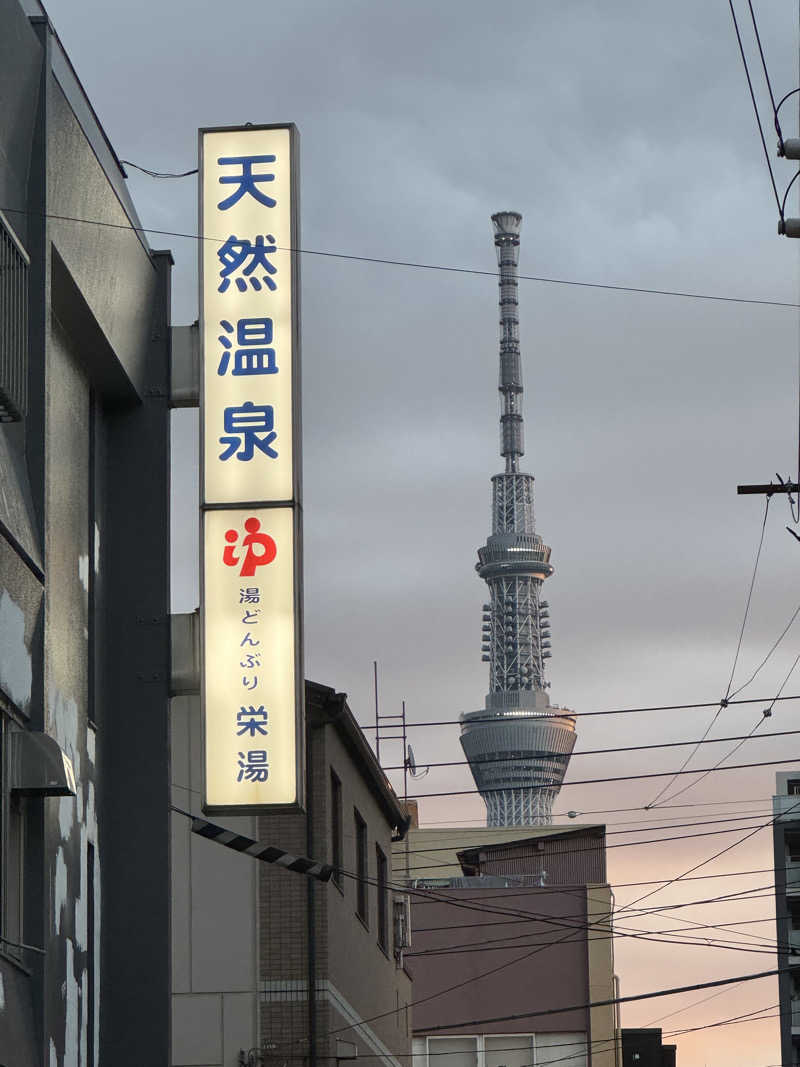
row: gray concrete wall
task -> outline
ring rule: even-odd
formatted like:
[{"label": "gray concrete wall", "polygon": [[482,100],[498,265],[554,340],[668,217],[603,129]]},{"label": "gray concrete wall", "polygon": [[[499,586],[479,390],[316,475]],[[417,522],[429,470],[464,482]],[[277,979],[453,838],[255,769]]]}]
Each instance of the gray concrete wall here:
[{"label": "gray concrete wall", "polygon": [[[12,208],[5,216],[29,255],[29,410],[23,422],[0,430],[0,709],[5,737],[13,730],[44,730],[74,762],[77,797],[3,797],[2,876],[5,886],[0,949],[0,1059],[21,1066],[167,1065],[169,1056],[169,833],[168,724],[169,256],[149,253],[120,197],[121,176],[109,153],[102,165],[95,150],[102,137],[90,109],[45,19],[28,22],[16,0],[0,0],[0,204]],[[65,222],[57,214],[116,223],[118,229]],[[26,842],[20,871],[12,870],[20,838]]]},{"label": "gray concrete wall", "polygon": [[[172,1041],[171,1064],[175,1067],[236,1067],[240,1050],[248,1051],[257,1045],[257,861],[192,834],[190,820],[181,814],[172,813]],[[174,697],[171,703],[172,797],[176,807],[199,814],[202,785],[202,743],[199,696]],[[219,817],[215,822],[252,839],[256,833],[255,817],[231,818]]]}]

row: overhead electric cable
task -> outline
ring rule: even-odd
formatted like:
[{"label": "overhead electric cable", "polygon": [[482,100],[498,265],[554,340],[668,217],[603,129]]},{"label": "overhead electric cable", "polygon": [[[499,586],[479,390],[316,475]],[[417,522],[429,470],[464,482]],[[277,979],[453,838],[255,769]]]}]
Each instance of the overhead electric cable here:
[{"label": "overhead electric cable", "polygon": [[780,218],[783,220],[781,204],[766,143],[757,103],[740,32],[732,0],[728,0],[740,54],[743,64],[746,78],[762,146]]},{"label": "overhead electric cable", "polygon": [[[571,759],[581,756],[589,756],[669,748],[695,746],[695,752],[700,745],[739,741],[743,742],[752,736],[752,732],[746,735],[737,735],[712,739],[702,738],[698,741],[679,741],[578,751],[572,753]],[[482,765],[498,762],[508,763],[517,760],[530,760],[528,755],[506,755],[498,757],[475,758],[471,761],[462,760],[426,763],[426,767],[431,769],[445,767],[464,766],[469,764]],[[794,735],[800,733],[799,729],[760,734],[760,738],[767,738]],[[405,764],[382,766],[383,771],[403,770]],[[799,655],[795,665],[800,660]],[[783,684],[788,681],[788,675]]]},{"label": "overhead electric cable", "polygon": [[[544,276],[520,275],[520,280],[593,289],[682,298],[727,303],[786,308],[800,308],[800,303],[762,299],[725,296],[721,295],[598,283]],[[221,246],[227,238],[205,237],[192,233],[110,222],[48,212],[38,212],[7,206],[0,206],[0,210],[6,214],[15,214],[135,232],[181,239],[210,241]],[[469,275],[499,277],[498,272],[436,264],[302,248],[293,249],[281,246],[280,251],[294,251],[301,255],[313,256],[382,265]]]},{"label": "overhead electric cable", "polygon": [[[771,716],[774,703],[773,702],[765,709],[748,734],[738,740],[737,744],[721,757],[711,770],[719,769],[722,763],[733,756],[757,731],[767,717]],[[693,781],[668,796],[665,803],[677,798],[696,786],[708,776],[709,770]],[[797,655],[778,692],[780,694],[800,661],[800,654]],[[761,734],[760,737],[767,737],[769,734]]]},{"label": "overhead electric cable", "polygon": [[[591,779],[564,781],[562,788],[570,786],[630,781],[672,776],[673,778],[683,774],[695,774],[714,771],[723,772],[762,767],[783,765],[793,763],[800,763],[800,755],[791,758],[780,760],[765,761],[706,768],[685,769],[674,772],[665,771],[644,773]],[[477,789],[456,790],[409,794],[408,800],[413,800],[436,797],[448,797],[477,794]]]},{"label": "overhead electric cable", "polygon": [[666,783],[646,806],[648,809],[656,806],[657,802],[670,788],[679,774],[684,772],[701,745],[705,741],[723,709],[728,706],[733,680],[738,662],[750,607],[764,540],[771,496],[768,494],[765,499],[765,507],[756,556],[751,578],[731,672],[725,693],[702,737],[689,754],[680,769],[670,781]]},{"label": "overhead electric cable", "polygon": [[[672,705],[647,706],[604,710],[585,712],[570,712],[571,717],[584,718],[600,716],[634,714],[669,711],[691,710],[718,707],[720,700],[715,701]],[[406,722],[407,729],[419,727],[436,727],[446,725],[461,725],[461,719],[412,722]],[[772,697],[763,698],[747,698],[740,700],[729,699],[728,704],[743,705],[757,703],[767,703]],[[374,724],[359,724],[359,728],[364,732],[376,729]],[[783,701],[800,699],[800,695],[794,695],[779,698]],[[514,717],[523,722],[526,718],[535,716],[527,716],[523,714]]]}]

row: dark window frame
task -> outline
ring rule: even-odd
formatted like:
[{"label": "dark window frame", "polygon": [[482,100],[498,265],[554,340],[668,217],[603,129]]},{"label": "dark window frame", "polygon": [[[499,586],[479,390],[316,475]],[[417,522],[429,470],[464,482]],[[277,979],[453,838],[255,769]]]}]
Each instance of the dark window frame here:
[{"label": "dark window frame", "polygon": [[342,876],[343,860],[343,816],[342,789],[341,780],[331,767],[330,775],[331,825],[331,865],[335,869],[331,879],[339,890],[343,892],[343,880]]},{"label": "dark window frame", "polygon": [[367,888],[368,868],[368,843],[367,824],[358,809],[354,808],[355,847],[356,899],[356,915],[368,929],[369,924],[368,915],[368,892]]},{"label": "dark window frame", "polygon": [[384,952],[388,952],[388,863],[387,858],[380,846],[376,843],[376,856],[377,870],[376,874],[377,890],[377,941],[379,946]]}]

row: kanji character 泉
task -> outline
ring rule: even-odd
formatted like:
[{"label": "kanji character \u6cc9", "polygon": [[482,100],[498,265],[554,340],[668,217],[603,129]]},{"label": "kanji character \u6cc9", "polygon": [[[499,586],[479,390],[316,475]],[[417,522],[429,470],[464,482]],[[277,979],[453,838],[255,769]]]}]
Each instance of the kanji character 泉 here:
[{"label": "kanji character \u6cc9", "polygon": [[240,604],[249,603],[260,603],[260,591],[258,587],[248,587],[246,588],[240,588],[240,597],[239,602]]},{"label": "kanji character \u6cc9", "polygon": [[244,647],[246,645],[253,647],[257,647],[261,642],[257,640],[252,640],[249,630],[245,635],[243,639],[240,643],[240,647]]},{"label": "kanji character \u6cc9", "polygon": [[277,451],[271,447],[278,435],[274,428],[274,408],[270,405],[256,405],[248,401],[238,407],[228,407],[224,409],[224,426],[225,434],[219,438],[219,443],[227,446],[219,456],[219,460],[226,461],[235,455],[239,461],[250,461],[254,457],[256,448],[268,457],[274,459],[278,457]]},{"label": "kanji character \u6cc9", "polygon": [[241,621],[246,625],[253,625],[258,623],[258,619],[257,617],[260,613],[260,608],[252,610],[246,609]]},{"label": "kanji character \u6cc9", "polygon": [[[266,258],[277,250],[274,236],[270,234],[264,235],[258,234],[252,242],[247,239],[238,239],[234,234],[228,237],[217,253],[221,266],[220,274],[221,282],[218,288],[219,293],[225,293],[230,285],[230,276],[240,270],[243,277],[235,277],[235,283],[240,292],[246,292],[248,280],[253,289],[259,292],[262,288],[262,282],[272,291],[276,290],[277,284],[271,275],[277,274],[277,268]],[[260,277],[254,275],[257,268],[264,272]]]},{"label": "kanji character \u6cc9", "polygon": [[274,173],[253,174],[253,166],[257,164],[275,163],[276,159],[275,155],[263,155],[259,156],[223,157],[216,159],[219,166],[240,166],[243,172],[239,175],[224,175],[219,177],[219,184],[235,184],[239,187],[217,205],[218,209],[224,211],[235,205],[245,194],[249,194],[264,206],[271,208],[276,205],[276,200],[263,193],[256,187],[257,183],[270,182],[275,181]]},{"label": "kanji character \u6cc9", "polygon": [[249,684],[251,680],[248,676],[244,675],[242,679],[242,684],[244,689],[252,691],[258,686],[258,677],[256,674],[252,678],[252,684]]},{"label": "kanji character \u6cc9", "polygon": [[[232,376],[245,376],[278,373],[278,368],[275,362],[275,349],[271,347],[273,339],[273,322],[271,318],[237,319],[236,330],[236,343],[240,346],[233,351],[233,361]],[[222,334],[217,338],[223,347],[217,372],[219,376],[224,376],[228,371],[233,343],[228,336]],[[227,335],[234,332],[234,325],[227,320],[220,320],[220,325]]]},{"label": "kanji character \u6cc9", "polygon": [[264,782],[268,780],[269,769],[268,758],[266,750],[254,750],[238,754],[238,762],[239,772],[237,776],[237,782],[246,781]]},{"label": "kanji character \u6cc9", "polygon": [[237,736],[248,734],[252,737],[259,735],[267,736],[269,732],[267,728],[268,722],[268,713],[261,704],[258,708],[252,706],[241,706],[241,710],[237,714]]},{"label": "kanji character \u6cc9", "polygon": [[246,669],[250,669],[259,668],[261,665],[260,653],[251,654],[245,654],[244,659],[240,662],[240,666]]}]

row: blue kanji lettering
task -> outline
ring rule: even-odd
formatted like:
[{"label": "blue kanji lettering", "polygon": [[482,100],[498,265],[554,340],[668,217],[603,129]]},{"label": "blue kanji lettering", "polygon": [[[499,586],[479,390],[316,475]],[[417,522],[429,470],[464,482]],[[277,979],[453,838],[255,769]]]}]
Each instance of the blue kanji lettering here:
[{"label": "blue kanji lettering", "polygon": [[268,724],[268,714],[263,705],[257,707],[252,706],[242,706],[237,715],[237,737],[247,734],[252,737],[258,735],[267,736],[269,732],[267,728]]},{"label": "blue kanji lettering", "polygon": [[224,175],[219,177],[219,183],[225,185],[235,185],[239,186],[231,194],[217,205],[218,209],[224,211],[233,206],[247,194],[251,195],[264,206],[271,208],[276,205],[276,200],[261,192],[257,187],[258,183],[271,182],[275,180],[275,175],[271,173],[253,174],[253,165],[275,163],[277,158],[273,155],[262,155],[260,156],[220,157],[217,161],[218,165],[225,167],[232,166],[241,167],[241,174],[235,175]]},{"label": "blue kanji lettering", "polygon": [[224,376],[228,371],[232,349],[233,361],[232,376],[245,376],[278,373],[278,368],[275,361],[275,349],[271,347],[273,339],[273,322],[271,318],[238,319],[236,326],[236,343],[240,346],[233,350],[233,342],[226,334],[234,333],[234,326],[227,320],[221,320],[220,325],[225,332],[218,339],[223,348],[217,372],[219,376]]},{"label": "blue kanji lettering", "polygon": [[[248,281],[250,286],[257,291],[262,290],[262,282],[273,292],[278,286],[272,276],[277,273],[277,268],[266,258],[277,250],[274,236],[267,234],[265,243],[265,237],[259,234],[252,243],[249,239],[238,239],[234,234],[228,237],[217,253],[221,266],[219,292],[226,292],[230,285],[231,277],[241,270],[241,276],[235,278],[235,283],[240,292],[246,292]],[[257,270],[263,271],[260,277],[255,274]]]},{"label": "blue kanji lettering", "polygon": [[224,424],[225,436],[219,437],[219,443],[227,446],[218,458],[224,462],[234,456],[241,461],[251,461],[257,448],[268,457],[274,459],[278,457],[277,451],[270,446],[276,441],[277,433],[274,429],[274,409],[269,405],[258,406],[249,401],[238,407],[229,407],[224,409]]},{"label": "blue kanji lettering", "polygon": [[239,772],[237,776],[237,782],[246,781],[264,782],[268,780],[269,770],[267,750],[253,750],[238,753],[238,762]]}]

